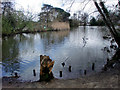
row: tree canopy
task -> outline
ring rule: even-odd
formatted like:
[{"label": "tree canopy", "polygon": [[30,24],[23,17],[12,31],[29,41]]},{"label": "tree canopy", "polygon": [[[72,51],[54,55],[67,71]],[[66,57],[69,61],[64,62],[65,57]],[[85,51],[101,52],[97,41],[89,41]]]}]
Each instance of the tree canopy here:
[{"label": "tree canopy", "polygon": [[42,11],[39,15],[40,19],[39,17],[39,21],[41,21],[47,23],[55,20],[62,21],[67,21],[70,15],[71,14],[67,12],[60,8],[54,7],[50,5],[46,4],[43,4]]}]

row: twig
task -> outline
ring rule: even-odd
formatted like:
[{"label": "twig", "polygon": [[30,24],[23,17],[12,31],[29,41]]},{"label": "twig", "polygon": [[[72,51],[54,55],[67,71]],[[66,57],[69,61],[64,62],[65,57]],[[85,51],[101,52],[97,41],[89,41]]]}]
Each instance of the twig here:
[{"label": "twig", "polygon": [[69,58],[70,57],[67,57],[64,62]]},{"label": "twig", "polygon": [[[88,1],[81,10],[81,11],[85,9],[86,5],[92,0],[88,0]],[[87,0],[85,0],[85,1],[86,1]]]}]

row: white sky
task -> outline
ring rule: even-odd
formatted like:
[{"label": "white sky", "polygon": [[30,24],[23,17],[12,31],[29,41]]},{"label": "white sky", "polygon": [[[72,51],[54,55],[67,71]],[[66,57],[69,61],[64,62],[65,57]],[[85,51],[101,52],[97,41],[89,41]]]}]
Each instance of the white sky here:
[{"label": "white sky", "polygon": [[[65,10],[65,12],[68,8],[69,10],[70,5],[71,5],[69,1],[74,1],[72,0],[15,0],[16,4],[16,8],[19,9],[23,8],[25,11],[29,10],[31,12],[35,14],[36,14],[40,13],[42,5],[43,4],[47,4],[52,5],[52,6],[61,8]],[[90,0],[86,0],[86,2],[84,3],[81,3],[85,0],[75,0],[75,1],[71,8],[71,12],[69,13],[73,14],[75,12],[80,10],[84,7],[85,3],[87,3],[89,1],[91,2],[88,4],[87,4],[84,10],[85,12],[90,13],[94,11],[95,11],[95,7],[92,1],[92,0],[91,1]],[[103,0],[106,1],[106,5],[111,5],[109,6],[116,5],[118,1],[118,0]]]}]

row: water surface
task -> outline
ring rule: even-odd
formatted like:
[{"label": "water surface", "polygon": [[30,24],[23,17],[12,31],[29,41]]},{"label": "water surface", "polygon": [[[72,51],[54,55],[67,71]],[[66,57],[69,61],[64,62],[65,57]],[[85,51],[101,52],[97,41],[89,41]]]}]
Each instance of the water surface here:
[{"label": "water surface", "polygon": [[[103,50],[101,50],[105,47],[109,47],[110,45],[110,40],[104,40],[102,36],[107,35],[109,34],[108,30],[104,27],[92,27],[86,26],[88,27],[81,27],[70,30],[48,32],[44,32],[33,34],[24,34],[20,35],[20,34],[10,37],[7,38],[7,37],[3,39],[2,48],[2,63],[3,61],[2,74],[4,76],[13,76],[16,71],[20,77],[19,79],[25,80],[29,80],[34,81],[39,79],[40,67],[40,55],[49,55],[51,59],[55,61],[55,64],[53,70],[54,77],[60,79],[68,79],[77,78],[81,76],[84,76],[84,70],[87,70],[87,75],[102,71],[101,70],[101,69],[106,62],[106,58],[111,58],[115,51],[113,50],[109,53]],[[92,71],[91,67],[93,62],[94,64],[95,62],[95,71]],[[37,75],[35,78],[33,75],[33,69],[37,70],[36,71]],[[63,71],[63,77],[59,77],[59,71]],[[69,72],[68,67],[71,66],[72,68],[72,72]],[[60,64],[65,61],[65,67],[64,67]]]}]

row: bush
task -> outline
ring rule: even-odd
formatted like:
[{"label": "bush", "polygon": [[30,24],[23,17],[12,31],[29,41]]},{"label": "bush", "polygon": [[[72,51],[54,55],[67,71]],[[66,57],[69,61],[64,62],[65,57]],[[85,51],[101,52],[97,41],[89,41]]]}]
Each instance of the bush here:
[{"label": "bush", "polygon": [[74,19],[70,19],[69,22],[70,23],[70,27],[78,27],[79,25],[79,21]]}]

